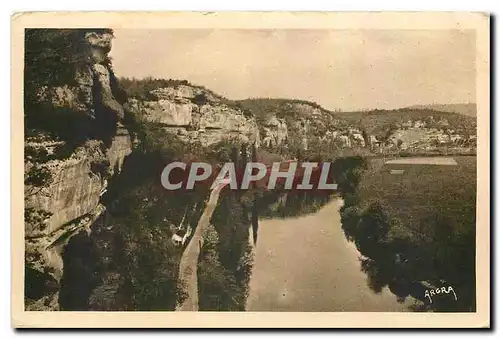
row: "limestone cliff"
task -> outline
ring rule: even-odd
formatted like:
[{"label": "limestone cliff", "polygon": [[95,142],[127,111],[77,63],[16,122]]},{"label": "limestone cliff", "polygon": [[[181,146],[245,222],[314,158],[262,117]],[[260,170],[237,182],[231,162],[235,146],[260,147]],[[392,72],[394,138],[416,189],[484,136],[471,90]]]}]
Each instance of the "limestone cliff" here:
[{"label": "limestone cliff", "polygon": [[279,119],[273,115],[263,123],[262,128],[262,144],[266,147],[271,148],[276,147],[282,144],[287,140],[288,136],[288,127],[286,121],[283,119]]},{"label": "limestone cliff", "polygon": [[[44,310],[58,309],[58,285],[63,273],[62,251],[71,237],[83,230],[89,232],[92,224],[105,209],[99,202],[109,179],[121,169],[124,158],[133,151],[129,133],[122,123],[123,109],[115,84],[116,80],[107,56],[111,48],[112,32],[108,30],[31,30],[27,33],[26,56],[27,70],[25,80],[25,191],[26,289],[27,309]],[[51,52],[59,55],[60,62],[56,62],[48,56]],[[54,78],[47,80],[47,72],[54,72]]]},{"label": "limestone cliff", "polygon": [[130,98],[128,102],[130,108],[133,113],[148,122],[161,125],[167,131],[188,142],[200,141],[203,146],[208,146],[223,140],[236,138],[244,142],[260,142],[259,128],[253,116],[247,114],[240,108],[229,105],[228,101],[203,88],[190,85],[176,85],[172,87],[163,87],[149,91],[147,99]]}]

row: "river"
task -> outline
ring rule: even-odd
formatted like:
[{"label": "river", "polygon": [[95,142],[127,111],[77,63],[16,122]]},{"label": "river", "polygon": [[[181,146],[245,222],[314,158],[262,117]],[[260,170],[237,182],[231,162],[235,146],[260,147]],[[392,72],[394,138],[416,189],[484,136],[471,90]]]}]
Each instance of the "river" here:
[{"label": "river", "polygon": [[360,270],[359,253],[354,245],[346,240],[342,230],[339,211],[342,201],[335,199],[314,214],[296,218],[278,219],[264,219],[260,221],[257,246],[255,250],[254,265],[250,282],[250,289],[246,311],[390,311],[407,311],[412,302],[409,298],[404,304],[398,303],[395,296],[386,288],[377,295],[368,287],[366,275]]}]

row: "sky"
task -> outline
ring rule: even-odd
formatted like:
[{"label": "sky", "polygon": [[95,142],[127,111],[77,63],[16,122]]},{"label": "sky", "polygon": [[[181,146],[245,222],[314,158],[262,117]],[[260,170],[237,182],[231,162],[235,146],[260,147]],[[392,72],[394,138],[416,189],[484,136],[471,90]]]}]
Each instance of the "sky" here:
[{"label": "sky", "polygon": [[232,100],[260,97],[300,99],[314,101],[328,109],[335,110],[386,108],[397,108],[418,104],[475,102],[476,85],[475,58],[475,32],[464,30],[310,30],[176,29],[116,29],[111,54],[115,71],[118,76],[141,78],[150,76],[158,78],[185,79],[194,84],[202,85]]}]

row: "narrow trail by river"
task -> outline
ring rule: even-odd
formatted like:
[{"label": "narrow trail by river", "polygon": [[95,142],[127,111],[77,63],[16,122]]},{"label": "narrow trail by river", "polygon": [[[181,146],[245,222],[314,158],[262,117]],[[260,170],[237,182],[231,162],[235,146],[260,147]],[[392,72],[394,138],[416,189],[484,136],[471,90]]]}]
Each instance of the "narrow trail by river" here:
[{"label": "narrow trail by river", "polygon": [[255,251],[255,255],[246,310],[252,311],[407,311],[412,300],[408,300],[403,304],[398,303],[395,296],[387,288],[377,295],[368,287],[366,275],[360,270],[359,253],[354,245],[346,240],[342,230],[339,211],[342,201],[336,198],[314,214],[296,218],[261,220],[259,224],[259,239]]},{"label": "narrow trail by river", "polygon": [[176,311],[199,311],[198,283],[197,270],[198,259],[200,254],[203,238],[206,232],[210,222],[210,220],[215,209],[219,198],[220,192],[227,183],[225,182],[220,184],[212,190],[208,201],[204,211],[200,219],[193,235],[182,255],[179,266],[179,273],[178,282],[186,293],[187,297],[176,307]]}]

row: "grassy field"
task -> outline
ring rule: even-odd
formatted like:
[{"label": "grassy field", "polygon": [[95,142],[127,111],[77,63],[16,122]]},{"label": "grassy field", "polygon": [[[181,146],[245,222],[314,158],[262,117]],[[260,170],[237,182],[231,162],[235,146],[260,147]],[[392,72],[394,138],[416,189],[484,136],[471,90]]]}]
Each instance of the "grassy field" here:
[{"label": "grassy field", "polygon": [[[476,192],[476,156],[460,156],[454,158],[458,165],[396,164],[385,164],[383,159],[371,159],[369,169],[360,183],[359,194],[362,205],[366,206],[374,202],[380,202],[390,218],[399,220],[406,228],[420,232],[425,228],[425,221],[430,217],[439,216],[448,220],[456,231],[466,230],[462,227],[469,227],[475,224]],[[401,175],[391,174],[391,170],[405,170]]]}]

